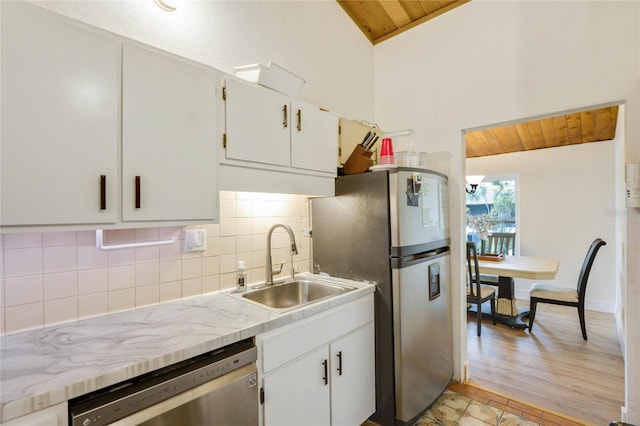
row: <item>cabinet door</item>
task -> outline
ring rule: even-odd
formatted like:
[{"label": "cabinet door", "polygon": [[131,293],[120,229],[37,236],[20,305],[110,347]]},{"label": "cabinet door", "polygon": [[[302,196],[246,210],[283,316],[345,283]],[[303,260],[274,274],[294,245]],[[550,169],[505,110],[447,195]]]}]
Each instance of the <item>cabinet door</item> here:
[{"label": "cabinet door", "polygon": [[218,75],[215,71],[157,52],[125,43],[123,50],[123,148],[122,157],[123,221],[196,220],[217,219],[217,165],[216,154],[219,137],[216,133],[216,87],[218,83]]},{"label": "cabinet door", "polygon": [[375,365],[374,342],[374,330],[373,321],[367,325],[330,344],[331,360],[331,424],[336,426],[343,425],[360,425],[375,411]]},{"label": "cabinet door", "polygon": [[329,361],[328,347],[325,345],[312,352],[287,364],[276,370],[263,376],[264,394],[264,426],[282,426],[329,425],[330,421],[329,366],[325,366]]},{"label": "cabinet door", "polygon": [[291,111],[292,118],[291,135],[291,167],[336,174],[336,162],[338,155],[338,117],[322,110],[318,107],[298,100],[293,100]]},{"label": "cabinet door", "polygon": [[[2,70],[1,81],[1,182],[2,204],[0,215],[3,225],[85,224],[113,223],[117,220],[119,116],[120,110],[120,42],[71,23],[64,18],[23,2],[4,2],[2,6],[1,39]],[[105,176],[104,187],[105,204],[101,203],[101,176]]]},{"label": "cabinet door", "polygon": [[232,79],[226,79],[226,158],[251,162],[283,166],[289,167],[290,163],[290,130],[291,126],[290,107],[290,98],[274,91]]}]

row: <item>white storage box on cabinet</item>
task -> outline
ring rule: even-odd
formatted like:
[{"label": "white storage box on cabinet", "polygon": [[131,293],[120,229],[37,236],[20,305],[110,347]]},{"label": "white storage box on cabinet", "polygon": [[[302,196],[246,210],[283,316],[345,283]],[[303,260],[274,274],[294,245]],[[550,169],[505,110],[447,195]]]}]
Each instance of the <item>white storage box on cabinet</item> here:
[{"label": "white storage box on cabinet", "polygon": [[362,424],[375,410],[375,378],[373,308],[373,294],[363,298],[277,330],[257,336],[258,362],[264,397],[261,416],[263,425],[331,425]]},{"label": "white storage box on cabinet", "polygon": [[305,80],[271,61],[266,67],[261,64],[254,64],[236,67],[234,68],[235,74],[238,77],[251,82],[254,82],[292,97],[298,97]]}]

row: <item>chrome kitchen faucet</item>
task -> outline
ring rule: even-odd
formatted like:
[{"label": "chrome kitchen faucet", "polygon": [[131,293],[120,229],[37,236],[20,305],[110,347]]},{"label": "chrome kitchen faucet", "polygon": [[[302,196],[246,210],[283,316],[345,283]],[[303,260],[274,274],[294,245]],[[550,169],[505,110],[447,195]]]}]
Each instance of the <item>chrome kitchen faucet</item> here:
[{"label": "chrome kitchen faucet", "polygon": [[280,226],[287,231],[290,237],[291,251],[291,279],[295,278],[295,273],[293,261],[293,256],[298,254],[295,238],[292,230],[287,224],[274,224],[269,230],[267,236],[266,272],[265,285],[273,285],[273,276],[281,273],[283,268],[284,262],[281,262],[279,269],[273,272],[271,250],[271,239],[273,231]]}]

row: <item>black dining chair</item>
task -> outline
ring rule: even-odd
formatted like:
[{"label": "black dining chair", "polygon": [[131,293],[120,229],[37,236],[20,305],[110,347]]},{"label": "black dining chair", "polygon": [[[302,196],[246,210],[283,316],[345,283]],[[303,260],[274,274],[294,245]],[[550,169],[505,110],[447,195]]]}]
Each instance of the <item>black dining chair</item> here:
[{"label": "black dining chair", "polygon": [[467,304],[476,304],[477,310],[477,335],[481,337],[482,307],[483,303],[490,301],[492,321],[495,326],[496,322],[496,292],[495,287],[481,284],[480,277],[476,245],[472,242],[467,242],[466,255],[467,253],[468,279],[469,285],[467,289]]},{"label": "black dining chair", "polygon": [[515,244],[516,232],[493,232],[486,239],[481,240],[481,253],[485,254],[489,253],[511,255],[515,254]]},{"label": "black dining chair", "polygon": [[570,306],[577,307],[583,339],[587,340],[584,308],[586,288],[590,272],[597,253],[602,246],[606,245],[606,242],[597,237],[592,243],[585,258],[580,272],[576,289],[569,288],[541,282],[534,283],[530,290],[530,302],[529,331],[531,331],[535,317],[537,304],[542,303]]}]

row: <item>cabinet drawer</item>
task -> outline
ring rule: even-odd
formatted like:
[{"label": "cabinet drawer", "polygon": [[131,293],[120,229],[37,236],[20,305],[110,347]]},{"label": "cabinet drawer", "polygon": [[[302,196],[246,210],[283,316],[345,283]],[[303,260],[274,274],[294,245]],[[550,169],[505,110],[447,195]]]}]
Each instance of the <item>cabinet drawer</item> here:
[{"label": "cabinet drawer", "polygon": [[262,347],[262,355],[261,359],[262,365],[262,372],[265,373],[277,367],[336,339],[373,320],[374,311],[373,294],[370,294],[360,299],[345,305],[297,322],[289,326],[258,336],[257,341]]}]

